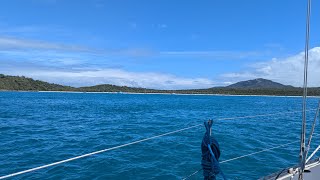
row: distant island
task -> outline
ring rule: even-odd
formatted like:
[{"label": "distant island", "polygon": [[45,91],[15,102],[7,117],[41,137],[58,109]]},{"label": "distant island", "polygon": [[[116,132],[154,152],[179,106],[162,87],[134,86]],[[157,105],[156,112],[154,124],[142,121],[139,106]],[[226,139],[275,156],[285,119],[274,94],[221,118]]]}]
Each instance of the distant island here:
[{"label": "distant island", "polygon": [[[83,87],[74,87],[55,84],[29,78],[22,76],[11,76],[0,74],[0,91],[53,91],[96,92],[116,92],[139,93],[159,93],[182,94],[212,94],[235,95],[266,95],[289,96],[301,96],[303,91],[302,88],[285,85],[265,79],[260,78],[252,80],[244,81],[239,82],[228,86],[222,87],[215,87],[204,89],[197,89],[175,90],[163,90],[140,88],[135,87],[119,86],[109,84],[105,84],[93,86]],[[314,87],[308,89],[308,96],[320,96],[320,87]]]}]

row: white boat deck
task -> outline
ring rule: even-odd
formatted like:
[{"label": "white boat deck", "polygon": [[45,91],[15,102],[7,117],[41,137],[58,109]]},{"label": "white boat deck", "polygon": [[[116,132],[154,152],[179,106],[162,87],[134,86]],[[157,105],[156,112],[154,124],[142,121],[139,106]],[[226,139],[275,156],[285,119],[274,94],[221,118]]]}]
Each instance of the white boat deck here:
[{"label": "white boat deck", "polygon": [[[310,162],[310,163],[306,165],[305,171],[303,177],[304,180],[320,180],[320,163],[319,159],[317,159]],[[290,168],[287,169],[281,172],[282,171],[273,174],[269,176],[260,179],[263,180],[276,180],[274,179],[281,180],[298,180],[299,174],[297,173],[298,171],[297,167],[293,167],[292,170],[293,172],[290,173],[289,170]]]}]

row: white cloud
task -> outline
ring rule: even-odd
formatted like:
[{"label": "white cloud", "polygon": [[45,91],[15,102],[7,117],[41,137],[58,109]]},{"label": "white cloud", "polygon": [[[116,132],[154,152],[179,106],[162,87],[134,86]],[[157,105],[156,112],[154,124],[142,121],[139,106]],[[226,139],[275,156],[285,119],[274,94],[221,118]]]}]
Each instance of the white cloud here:
[{"label": "white cloud", "polygon": [[129,24],[130,28],[135,29],[139,26],[138,25],[136,22],[129,22]]},{"label": "white cloud", "polygon": [[62,44],[52,43],[41,41],[32,40],[22,39],[11,37],[0,37],[0,50],[19,50],[23,49],[34,50],[52,50],[78,52],[97,52],[97,50],[90,49],[90,48],[72,45],[66,45]]},{"label": "white cloud", "polygon": [[168,27],[167,24],[158,24],[158,27],[164,29]]},{"label": "white cloud", "polygon": [[[129,47],[131,48],[99,49],[78,45],[72,44],[58,43],[43,41],[35,39],[26,39],[18,38],[14,37],[0,36],[0,53],[5,51],[8,55],[9,52],[15,53],[19,53],[24,52],[27,50],[43,52],[48,51],[53,51],[56,53],[84,53],[102,56],[106,56],[145,57],[159,56],[170,57],[203,57],[210,58],[216,60],[218,59],[223,60],[247,59],[258,58],[271,55],[270,51],[242,51],[214,50],[210,50],[180,51],[161,51],[152,49],[144,48],[139,48]],[[130,23],[130,26],[137,28],[137,23]],[[165,28],[168,26],[165,24],[160,24],[159,27]],[[27,26],[26,29],[30,29]]]},{"label": "white cloud", "polygon": [[154,55],[159,54],[159,52],[150,50],[145,48],[132,48],[110,49],[99,49],[83,46],[68,44],[62,44],[36,40],[32,39],[24,39],[12,37],[6,37],[0,36],[0,52],[7,54],[26,54],[31,53],[28,51],[34,51],[30,54],[38,53],[36,54],[44,54],[48,53],[53,54],[62,54],[66,55],[66,53],[90,54],[94,55],[103,56],[111,56],[140,57],[150,56]]},{"label": "white cloud", "polygon": [[193,57],[207,57],[216,59],[228,60],[233,59],[231,60],[238,59],[246,59],[251,58],[264,56],[270,54],[269,52],[255,51],[222,51],[216,50],[218,51],[210,50],[208,51],[164,51],[160,52],[160,55],[169,56],[174,56]]},{"label": "white cloud", "polygon": [[17,69],[14,71],[10,70],[1,70],[1,72],[6,74],[13,75],[23,75],[29,77],[54,83],[68,85],[77,86],[89,86],[101,84],[111,84],[123,86],[140,87],[146,88],[163,89],[175,89],[198,88],[205,88],[214,86],[214,81],[204,78],[188,78],[178,77],[170,74],[166,74],[149,72],[135,72],[127,71],[120,69],[111,68],[97,69],[79,69],[74,71],[59,69],[52,69],[48,70],[41,67],[35,68],[25,68]]},{"label": "white cloud", "polygon": [[[287,84],[301,87],[303,83],[304,55],[304,52],[299,53],[299,54],[289,57],[281,59],[273,58],[272,60],[264,62],[253,64],[250,69],[244,72],[235,72],[224,74],[223,73],[222,77],[235,82],[242,80],[257,78],[264,78],[276,81],[285,84]],[[309,64],[308,85],[313,86],[320,87],[320,47],[315,47],[309,51]]]},{"label": "white cloud", "polygon": [[[118,85],[123,85],[141,87],[167,89],[202,88],[211,87],[215,85],[226,85],[243,80],[258,78],[264,78],[276,81],[284,84],[288,84],[301,87],[303,78],[303,72],[304,52],[290,57],[278,59],[274,58],[268,61],[253,64],[246,71],[238,72],[231,72],[226,74],[222,74],[220,80],[214,82],[208,78],[192,78],[178,77],[171,74],[167,74],[148,72],[136,72],[123,70],[121,64],[111,58],[105,57],[116,57],[127,56],[131,57],[152,56],[175,57],[179,56],[186,57],[208,57],[211,59],[232,60],[241,59],[256,59],[262,56],[268,55],[268,51],[154,51],[146,49],[138,49],[98,50],[86,47],[54,43],[10,37],[0,37],[0,73],[15,75],[22,75],[52,82],[78,86],[102,84],[106,83]],[[320,47],[316,47],[310,50],[309,81],[309,86],[320,86]],[[100,59],[96,61],[94,58]]]}]

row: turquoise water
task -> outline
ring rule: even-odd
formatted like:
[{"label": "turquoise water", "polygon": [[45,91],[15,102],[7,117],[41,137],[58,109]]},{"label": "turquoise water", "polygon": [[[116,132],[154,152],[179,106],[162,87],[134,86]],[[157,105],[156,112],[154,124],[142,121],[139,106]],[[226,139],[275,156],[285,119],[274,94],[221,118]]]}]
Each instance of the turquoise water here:
[{"label": "turquoise water", "polygon": [[[301,109],[301,98],[285,97],[240,96],[170,95],[101,94],[89,93],[47,93],[25,92],[0,92],[0,176],[106,148],[198,124],[208,119],[276,113],[281,112],[296,111]],[[192,173],[200,168],[200,146],[205,127],[201,126],[196,128],[104,153],[18,176],[12,179],[180,179]],[[213,131],[220,144],[222,153],[220,161],[290,142],[299,139],[301,113],[276,115],[276,116],[214,121]],[[286,147],[229,162],[221,165],[224,172],[229,179],[255,179],[298,163],[299,142]],[[311,98],[308,103],[308,108],[316,108],[317,99]],[[314,111],[307,112],[310,120],[314,117]],[[190,178],[195,179],[201,179],[201,172]],[[319,138],[315,138],[314,145],[319,144]],[[319,132],[319,126],[315,131]]]}]

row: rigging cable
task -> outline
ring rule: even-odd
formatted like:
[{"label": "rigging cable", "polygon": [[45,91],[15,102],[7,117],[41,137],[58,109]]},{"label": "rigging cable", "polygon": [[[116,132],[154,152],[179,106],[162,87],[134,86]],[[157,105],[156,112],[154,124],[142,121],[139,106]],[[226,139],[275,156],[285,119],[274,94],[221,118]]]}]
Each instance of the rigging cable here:
[{"label": "rigging cable", "polygon": [[[312,127],[310,131],[309,137],[306,150],[305,151],[304,157],[306,158],[308,155],[308,153],[310,149],[311,142],[315,127],[317,119],[319,114],[320,106],[320,99],[318,103],[318,107],[316,111],[316,112],[312,126]],[[306,161],[305,162],[306,164]]]},{"label": "rigging cable", "polygon": [[309,50],[309,46],[310,28],[310,18],[311,4],[311,0],[307,0],[307,7],[306,26],[305,49],[304,60],[305,58],[304,65],[304,73],[303,92],[302,113],[302,120],[301,135],[300,152],[299,156],[300,162],[300,166],[301,166],[299,174],[299,180],[302,180],[303,178],[303,172],[305,168],[306,157],[305,152],[306,151],[305,146],[306,126],[306,109],[307,91],[308,71]]}]

